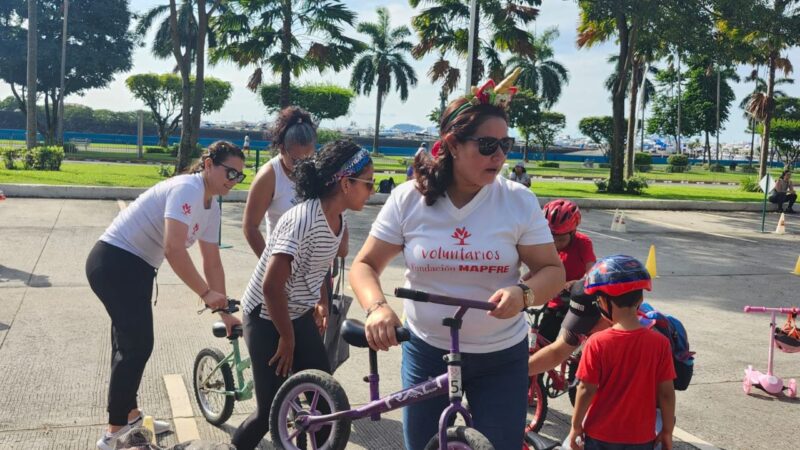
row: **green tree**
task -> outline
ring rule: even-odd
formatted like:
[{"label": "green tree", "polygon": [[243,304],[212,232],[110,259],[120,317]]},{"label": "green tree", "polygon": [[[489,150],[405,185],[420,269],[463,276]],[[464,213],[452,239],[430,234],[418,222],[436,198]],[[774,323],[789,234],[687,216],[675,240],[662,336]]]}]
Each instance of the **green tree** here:
[{"label": "green tree", "polygon": [[772,130],[771,137],[775,145],[776,151],[781,158],[785,167],[794,167],[800,158],[800,120],[776,118],[775,118],[772,124]]},{"label": "green tree", "polygon": [[369,95],[375,86],[377,99],[374,137],[373,142],[373,153],[379,153],[379,136],[382,105],[392,87],[392,83],[394,78],[395,89],[399,92],[401,101],[405,102],[408,98],[409,88],[417,85],[417,78],[414,70],[405,59],[405,54],[411,51],[413,44],[406,39],[412,34],[406,26],[391,29],[389,13],[386,8],[377,8],[378,21],[374,23],[370,22],[363,22],[358,25],[358,31],[369,36],[372,45],[360,58],[354,66],[350,84],[355,92],[364,95]]},{"label": "green tree", "polygon": [[[168,143],[168,138],[177,127],[181,116],[182,86],[180,77],[174,74],[164,74],[160,75],[151,73],[135,75],[128,77],[125,82],[134,97],[142,101],[150,110],[153,119],[158,129],[159,146],[166,147]],[[219,111],[230,97],[233,88],[230,83],[206,76],[202,112],[207,113]]]},{"label": "green tree", "polygon": [[[67,50],[65,89],[61,92],[60,69],[63,19],[60,0],[36,0],[37,27],[36,84],[32,90],[40,92],[44,102],[44,129],[40,128],[48,142],[54,142],[58,118],[58,100],[60,96],[79,95],[89,89],[105,87],[111,82],[116,74],[130,69],[134,37],[128,30],[131,17],[127,0],[110,0],[98,3],[90,0],[72,0],[70,4],[69,36]],[[25,41],[29,3],[25,0],[4,0],[0,9],[0,79],[8,83],[23,112],[27,114],[25,93],[30,91],[26,77],[27,54],[19,49],[27,48]]]},{"label": "green tree", "polygon": [[513,97],[510,105],[509,112],[510,126],[517,129],[524,139],[525,143],[524,145],[523,156],[525,162],[529,161],[529,156],[530,142],[533,131],[532,127],[534,123],[540,115],[540,103],[539,99],[532,91],[525,89],[521,89]]},{"label": "green tree", "polygon": [[541,146],[542,152],[542,160],[547,161],[547,148],[552,145],[558,135],[564,128],[566,124],[566,119],[564,115],[558,112],[546,111],[542,111],[534,123],[530,125],[532,134],[536,142]]},{"label": "green tree", "polygon": [[800,43],[800,0],[714,0],[713,5],[719,16],[720,29],[729,37],[747,48],[747,62],[763,65],[767,68],[767,88],[765,92],[759,92],[753,95],[748,106],[748,111],[758,122],[762,123],[762,142],[759,174],[760,178],[766,174],[770,140],[771,124],[774,112],[776,79],[777,71],[781,70],[786,76],[792,72],[792,65],[783,52]]},{"label": "green tree", "polygon": [[[456,64],[451,62],[451,58],[466,58],[469,44],[469,24],[470,14],[468,2],[456,0],[409,0],[409,4],[415,8],[425,5],[418,15],[412,18],[412,26],[417,31],[420,42],[414,47],[413,56],[418,59],[432,53],[440,56],[428,72],[432,82],[443,82],[442,90],[444,99],[457,88],[461,74]],[[473,71],[468,75],[469,85],[477,85],[483,77],[488,66],[492,65],[497,69],[498,54],[504,52],[519,55],[533,56],[534,50],[531,44],[531,38],[526,28],[538,16],[538,9],[533,7],[541,4],[541,0],[478,0],[478,18],[474,35]],[[488,34],[482,38],[478,34],[482,31]]]},{"label": "green tree", "polygon": [[344,34],[343,26],[355,24],[356,15],[339,0],[320,1],[316,0],[231,0],[228,4],[229,10],[220,16],[217,22],[220,32],[219,44],[210,54],[212,61],[230,60],[240,67],[256,67],[248,82],[248,88],[256,92],[263,79],[262,66],[268,66],[271,72],[280,74],[280,106],[285,107],[292,103],[290,87],[292,78],[315,68],[321,73],[328,69],[338,72],[350,66],[358,53],[364,50],[364,44]]},{"label": "green tree", "polygon": [[[294,104],[310,112],[317,121],[325,119],[334,119],[346,115],[356,95],[351,89],[333,85],[320,85],[290,86],[290,94]],[[279,84],[267,84],[261,86],[260,91],[262,101],[267,108],[267,111],[273,113],[281,110],[280,95],[282,88]]]},{"label": "green tree", "polygon": [[600,146],[604,156],[609,157],[614,135],[614,119],[610,116],[603,116],[599,117],[586,117],[581,119],[579,123],[579,129],[582,134],[590,139],[594,143]]},{"label": "green tree", "polygon": [[[738,81],[739,79],[735,71],[729,68],[720,70],[710,62],[701,60],[690,70],[685,96],[686,111],[693,117],[697,132],[705,133],[705,143],[704,160],[707,152],[709,161],[711,160],[710,135],[717,132],[724,122],[728,120],[732,104],[735,99],[735,95],[728,81]],[[717,92],[719,86],[719,111],[717,111]],[[716,160],[719,161],[719,148],[717,148]],[[720,75],[718,84],[717,74]],[[719,117],[719,127],[717,122]]]},{"label": "green tree", "polygon": [[[151,54],[159,59],[168,59],[173,58],[173,45],[170,24],[170,7],[168,2],[154,7],[138,15],[135,28],[135,33],[142,40],[154,27],[156,31],[150,46]],[[177,14],[178,32],[181,52],[185,53],[188,47],[189,62],[193,62],[196,57],[197,33],[197,22],[194,12],[196,8],[196,0],[182,0],[177,7]],[[214,27],[206,26],[207,46],[212,49],[217,43]],[[223,3],[220,8],[224,7]]]},{"label": "green tree", "polygon": [[552,43],[559,35],[558,29],[554,27],[546,30],[539,36],[530,36],[530,43],[534,51],[532,55],[522,55],[514,56],[506,63],[509,69],[521,68],[522,72],[517,82],[518,86],[530,90],[542,100],[542,107],[549,108],[555,105],[561,95],[563,88],[569,81],[569,74],[567,69],[560,63],[552,59],[554,55]]}]

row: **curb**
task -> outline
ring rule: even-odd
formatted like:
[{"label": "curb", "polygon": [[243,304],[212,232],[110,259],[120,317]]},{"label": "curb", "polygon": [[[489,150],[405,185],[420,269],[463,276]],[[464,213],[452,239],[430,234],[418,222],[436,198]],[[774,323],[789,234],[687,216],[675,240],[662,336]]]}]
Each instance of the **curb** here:
[{"label": "curb", "polygon": [[[762,203],[758,202],[700,201],[678,200],[655,200],[579,198],[573,200],[579,207],[587,209],[659,210],[690,211],[741,211],[758,212],[762,211]],[[107,187],[93,186],[80,186],[0,184],[0,188],[7,197],[75,199],[114,200],[118,199],[129,201],[136,199],[146,188]],[[229,202],[245,202],[249,191],[231,191],[223,200]],[[374,193],[368,201],[367,205],[382,205],[387,199],[389,194]],[[537,197],[541,205],[555,198]],[[768,211],[773,209],[768,205]]]}]

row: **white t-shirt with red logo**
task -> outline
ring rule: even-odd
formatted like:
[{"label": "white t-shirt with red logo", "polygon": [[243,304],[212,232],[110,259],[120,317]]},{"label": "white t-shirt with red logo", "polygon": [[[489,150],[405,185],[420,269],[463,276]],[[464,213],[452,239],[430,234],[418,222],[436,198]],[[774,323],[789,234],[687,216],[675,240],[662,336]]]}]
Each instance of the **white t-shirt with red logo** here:
[{"label": "white t-shirt with red logo", "polygon": [[189,248],[198,239],[208,242],[217,242],[221,217],[220,207],[216,197],[212,199],[210,209],[204,208],[204,186],[202,174],[190,174],[177,176],[161,182],[146,191],[125,209],[120,212],[101,237],[100,240],[125,250],[141,258],[154,268],[158,268],[164,260],[164,219],[173,219],[188,225],[188,231],[185,247]]},{"label": "white t-shirt with red logo", "polygon": [[[522,185],[497,176],[493,183],[482,188],[468,204],[458,210],[447,196],[438,199],[434,205],[428,206],[412,181],[401,184],[392,192],[372,226],[371,236],[395,245],[402,245],[406,266],[405,287],[432,293],[475,300],[487,300],[498,289],[519,283],[521,262],[516,245],[534,245],[552,243],[552,236],[535,195]],[[527,337],[527,327],[522,314],[510,319],[501,320],[487,315],[486,311],[469,310],[464,317],[460,335],[460,350],[469,353],[486,353],[509,348]],[[455,314],[455,307],[404,300],[408,327],[428,343],[446,351],[450,345],[449,329],[442,325],[442,319]]]}]

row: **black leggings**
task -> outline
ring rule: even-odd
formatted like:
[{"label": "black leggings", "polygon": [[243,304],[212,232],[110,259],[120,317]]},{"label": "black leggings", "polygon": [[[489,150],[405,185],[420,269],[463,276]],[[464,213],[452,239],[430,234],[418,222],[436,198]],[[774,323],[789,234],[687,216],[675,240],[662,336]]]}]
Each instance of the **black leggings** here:
[{"label": "black leggings", "polygon": [[156,270],[140,258],[131,253],[99,240],[92,249],[86,262],[86,274],[91,288],[103,303],[107,312],[111,319],[111,341],[112,347],[108,402],[109,424],[120,426],[127,425],[129,411],[138,408],[137,395],[143,372],[153,348],[153,324],[152,309],[150,303]]},{"label": "black leggings", "polygon": [[794,204],[797,199],[797,193],[791,193],[775,192],[769,199],[771,203],[778,204],[779,208],[783,209],[783,203],[788,202],[787,209],[792,209]]},{"label": "black leggings", "polygon": [[[244,337],[250,355],[253,378],[255,383],[255,392],[257,408],[239,427],[233,435],[232,444],[239,450],[248,450],[256,447],[269,430],[269,415],[273,400],[279,388],[286,378],[275,374],[275,366],[268,366],[268,362],[276,352],[279,338],[279,334],[272,321],[259,317],[260,307],[243,317],[243,327]],[[313,319],[312,310],[309,311],[292,321],[295,339],[295,346],[292,372],[309,369],[317,369],[330,373],[330,366],[320,333]],[[319,411],[326,413],[321,406]]]}]

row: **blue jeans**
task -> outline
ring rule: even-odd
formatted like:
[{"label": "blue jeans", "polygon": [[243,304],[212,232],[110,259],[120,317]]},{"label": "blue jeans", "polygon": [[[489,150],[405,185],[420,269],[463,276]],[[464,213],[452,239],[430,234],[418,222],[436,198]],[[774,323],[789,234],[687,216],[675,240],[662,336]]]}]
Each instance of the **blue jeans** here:
[{"label": "blue jeans", "polygon": [[[528,347],[526,339],[507,349],[486,354],[462,353],[462,386],[467,397],[475,428],[486,436],[497,450],[518,450],[522,447],[527,408],[527,392],[528,386],[527,367]],[[450,404],[446,394],[407,406],[403,411],[403,426],[405,445],[407,450],[423,450],[431,438],[437,433],[440,414]],[[402,344],[403,352],[401,374],[404,389],[447,372],[443,356],[449,352],[431,346],[412,333],[411,340]]]}]

